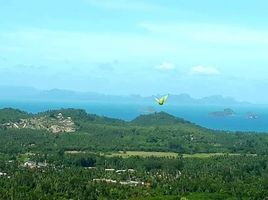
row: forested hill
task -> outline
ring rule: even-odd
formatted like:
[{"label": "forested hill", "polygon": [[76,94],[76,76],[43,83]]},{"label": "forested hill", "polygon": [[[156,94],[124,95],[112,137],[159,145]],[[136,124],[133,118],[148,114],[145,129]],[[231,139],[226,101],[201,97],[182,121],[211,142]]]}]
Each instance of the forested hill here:
[{"label": "forested hill", "polygon": [[130,122],[89,114],[83,110],[71,109],[54,110],[36,114],[31,114],[13,109],[1,109],[0,114],[0,186],[0,199],[103,199],[132,200],[136,199],[145,200],[171,200],[184,199],[195,200],[256,199],[263,199],[267,198],[268,134],[240,133],[228,133],[209,130],[163,112],[140,116]]},{"label": "forested hill", "polygon": [[167,113],[163,112],[158,112],[160,113],[156,113],[145,115],[141,115],[136,118],[130,122],[137,125],[148,125],[152,126],[157,125],[172,125],[185,124],[189,124],[190,126],[190,122],[186,121],[183,119],[175,117]]},{"label": "forested hill", "polygon": [[[1,127],[0,134],[1,138],[0,145],[6,149],[13,149],[23,145],[36,144],[28,149],[58,150],[95,151],[120,151],[124,150],[137,151],[169,151],[181,153],[238,153],[261,154],[268,154],[268,134],[242,133],[232,133],[209,130],[163,112],[140,116],[130,122],[89,114],[83,110],[69,109],[54,110],[36,114],[30,114],[18,110],[10,109],[2,109],[0,112]],[[22,139],[12,140],[14,137]]]},{"label": "forested hill", "polygon": [[185,120],[181,118],[176,117],[164,112],[155,113],[146,115],[141,115],[136,118],[130,122],[128,122],[118,119],[111,118],[103,116],[99,116],[95,114],[89,114],[84,110],[80,109],[76,109],[68,108],[70,109],[51,110],[44,112],[39,113],[34,115],[34,114],[23,111],[17,109],[9,108],[0,109],[0,123],[11,122],[15,122],[21,119],[36,118],[45,117],[49,118],[53,118],[59,114],[62,114],[63,116],[72,118],[76,124],[80,124],[82,122],[101,124],[127,125],[150,126],[156,126],[167,125],[169,126],[183,124],[194,125],[190,122]]},{"label": "forested hill", "polygon": [[82,109],[78,109],[68,108],[69,109],[51,110],[44,112],[39,113],[35,116],[54,116],[60,113],[62,113],[63,116],[67,116],[70,117],[78,124],[81,122],[96,123],[100,124],[104,123],[111,124],[121,124],[126,123],[122,120],[116,119],[103,116],[99,116],[95,114],[90,114],[86,112],[86,111]]},{"label": "forested hill", "polygon": [[16,121],[22,118],[27,118],[32,117],[32,114],[26,113],[28,112],[21,111],[17,109],[9,108],[5,108],[0,110],[0,123],[3,123],[11,121]]}]

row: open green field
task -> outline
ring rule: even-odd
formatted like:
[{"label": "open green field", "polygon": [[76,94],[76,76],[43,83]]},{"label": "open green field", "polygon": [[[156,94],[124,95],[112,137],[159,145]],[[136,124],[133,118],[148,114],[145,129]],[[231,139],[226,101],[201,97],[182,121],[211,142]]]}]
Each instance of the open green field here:
[{"label": "open green field", "polygon": [[183,197],[173,196],[166,196],[150,197],[142,199],[140,200],[236,200],[239,198],[232,197],[228,195],[224,194],[220,194],[214,193],[216,194],[204,193],[194,193]]},{"label": "open green field", "polygon": [[[136,151],[128,151],[124,152],[120,151],[121,152],[117,152],[109,154],[104,154],[105,156],[110,157],[114,157],[118,156],[120,157],[127,158],[132,156],[147,157],[152,157],[150,156],[159,157],[172,157],[174,158],[179,156],[179,154],[178,153],[170,152],[154,152]],[[215,156],[221,156],[225,155],[234,156],[238,156],[242,154],[236,154],[218,153],[198,153],[196,154],[183,154],[183,157],[186,158],[209,158]],[[253,155],[252,153],[251,155]]]}]

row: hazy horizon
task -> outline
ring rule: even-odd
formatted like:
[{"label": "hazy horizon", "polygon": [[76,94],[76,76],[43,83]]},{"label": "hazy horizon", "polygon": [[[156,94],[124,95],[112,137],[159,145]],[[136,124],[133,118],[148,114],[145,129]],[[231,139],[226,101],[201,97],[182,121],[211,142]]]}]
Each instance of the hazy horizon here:
[{"label": "hazy horizon", "polygon": [[[134,94],[125,94],[107,93],[88,91],[83,91],[67,89],[58,88],[42,89],[33,87],[23,86],[14,86],[0,85],[0,90],[4,96],[0,99],[5,101],[6,99],[13,100],[28,99],[26,98],[30,96],[34,97],[41,98],[35,95],[43,95],[48,94],[55,93],[54,100],[56,100],[59,94],[60,95],[65,94],[65,95],[69,93],[71,94],[78,95],[76,100],[79,101],[81,100],[81,95],[86,95],[86,96],[90,94],[92,95],[96,94],[97,95],[112,96],[121,98],[127,97],[131,98],[136,96],[141,98],[156,97],[160,97],[167,94],[159,94],[161,93],[155,94],[147,94],[143,95],[139,94],[132,93]],[[168,94],[172,99],[172,96],[183,97],[183,98],[188,97],[193,100],[200,100],[208,98],[213,98],[211,99],[219,98],[222,100],[227,100],[228,99],[242,105],[243,105],[244,102],[246,106],[248,104],[257,105],[268,105],[266,104],[258,104],[256,103],[243,100],[238,100],[231,96],[226,96],[219,94],[215,94],[207,96],[195,96],[191,94],[187,93],[181,93],[177,92],[179,93],[168,93]],[[75,101],[74,96],[72,96],[72,101]],[[62,97],[58,99],[60,102]],[[93,100],[89,98],[88,101],[89,101]],[[226,107],[229,104],[227,103]],[[109,100],[108,98],[107,101]]]},{"label": "hazy horizon", "polygon": [[268,15],[267,10],[268,2],[263,0],[252,1],[230,0],[219,2],[208,0],[197,2],[193,0],[183,1],[167,0],[139,0],[135,1],[119,0],[100,0],[54,1],[50,0],[42,1],[27,0],[23,1],[15,0],[0,0],[0,43],[0,85],[24,86],[47,90],[55,88],[86,92],[87,91],[108,94],[126,95],[137,94],[144,96],[155,94],[177,94],[186,93],[195,98],[199,98],[214,95],[230,96],[240,101],[246,101],[259,104],[268,104],[268,95],[265,91],[268,86],[267,72],[268,58],[268,26],[266,22]]}]

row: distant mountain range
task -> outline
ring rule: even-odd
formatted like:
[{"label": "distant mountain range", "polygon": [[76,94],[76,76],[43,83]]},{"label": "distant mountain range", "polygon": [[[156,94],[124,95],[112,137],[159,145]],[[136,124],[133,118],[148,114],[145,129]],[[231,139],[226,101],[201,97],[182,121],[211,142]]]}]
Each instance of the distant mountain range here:
[{"label": "distant mountain range", "polygon": [[[160,96],[162,95],[149,96],[145,97],[138,95],[121,96],[119,95],[107,95],[98,93],[90,92],[80,92],[68,90],[55,89],[49,90],[44,91],[29,87],[2,86],[0,86],[0,101],[11,100],[23,100],[46,101],[70,102],[79,101],[97,102],[118,103],[140,103],[149,104],[153,101],[155,96]],[[223,106],[232,105],[248,105],[251,103],[245,102],[240,102],[231,97],[224,97],[220,95],[217,95],[196,99],[187,94],[182,94],[176,95],[171,93],[167,103],[175,105],[225,105]]]}]

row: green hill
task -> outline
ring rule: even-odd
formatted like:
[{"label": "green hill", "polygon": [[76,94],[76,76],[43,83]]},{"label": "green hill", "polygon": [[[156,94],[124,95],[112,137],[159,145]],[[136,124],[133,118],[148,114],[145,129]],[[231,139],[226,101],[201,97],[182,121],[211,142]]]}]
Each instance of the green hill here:
[{"label": "green hill", "polygon": [[[9,141],[13,134],[15,138],[19,133],[19,137],[24,137],[23,132],[27,137],[28,143],[36,143],[36,141],[28,135],[45,133],[45,136],[41,134],[40,144],[39,148],[44,149],[64,149],[73,150],[104,151],[108,152],[115,151],[151,151],[166,152],[189,153],[232,153],[267,154],[268,150],[268,135],[264,134],[244,133],[231,133],[209,130],[163,112],[140,116],[130,122],[89,114],[83,110],[71,109],[65,109],[49,111],[35,115],[12,109],[0,110],[0,114],[3,122],[18,120],[21,118],[29,118],[31,123],[26,120],[27,124],[24,128],[10,129],[3,131],[3,133],[10,133],[11,135],[2,135],[1,143],[8,148],[9,145],[13,145],[17,143],[18,147],[22,145],[19,140],[10,142]],[[64,119],[53,120],[58,117],[60,112]],[[62,134],[56,134],[57,138],[55,141],[55,135],[48,132],[49,131]],[[70,133],[72,134],[64,134],[64,132]],[[18,124],[19,127],[25,126]],[[29,128],[34,131],[28,131]],[[34,119],[33,123],[30,119]],[[33,124],[36,120],[37,124]]]},{"label": "green hill", "polygon": [[151,126],[164,125],[171,125],[186,124],[190,124],[190,122],[186,121],[183,119],[175,117],[169,114],[164,112],[161,112],[157,113],[156,111],[156,113],[145,115],[141,115],[136,118],[130,122],[133,124],[138,125],[147,125]]},{"label": "green hill", "polygon": [[103,116],[99,116],[95,114],[90,114],[85,111],[85,110],[80,109],[66,108],[68,109],[51,110],[44,112],[38,113],[37,116],[48,116],[52,117],[57,115],[57,114],[61,113],[65,116],[71,117],[77,124],[79,124],[83,122],[89,123],[104,124],[102,123],[113,124],[120,124],[125,123],[124,121],[117,119],[110,118]]},{"label": "green hill", "polygon": [[9,108],[3,108],[5,109],[0,109],[0,123],[5,123],[11,121],[16,121],[22,118],[28,118],[32,116],[33,115],[23,111],[21,111],[17,109]]},{"label": "green hill", "polygon": [[[130,122],[89,114],[83,110],[71,109],[63,109],[44,112],[35,115],[12,109],[2,109],[0,113],[3,124],[11,124],[10,128],[0,130],[0,186],[0,199],[42,199],[98,199],[100,193],[104,199],[213,199],[263,199],[267,196],[268,134],[240,133],[231,133],[209,130],[163,112],[140,116]],[[73,127],[74,132],[66,131]],[[57,130],[63,130],[54,132],[49,128]]]}]

